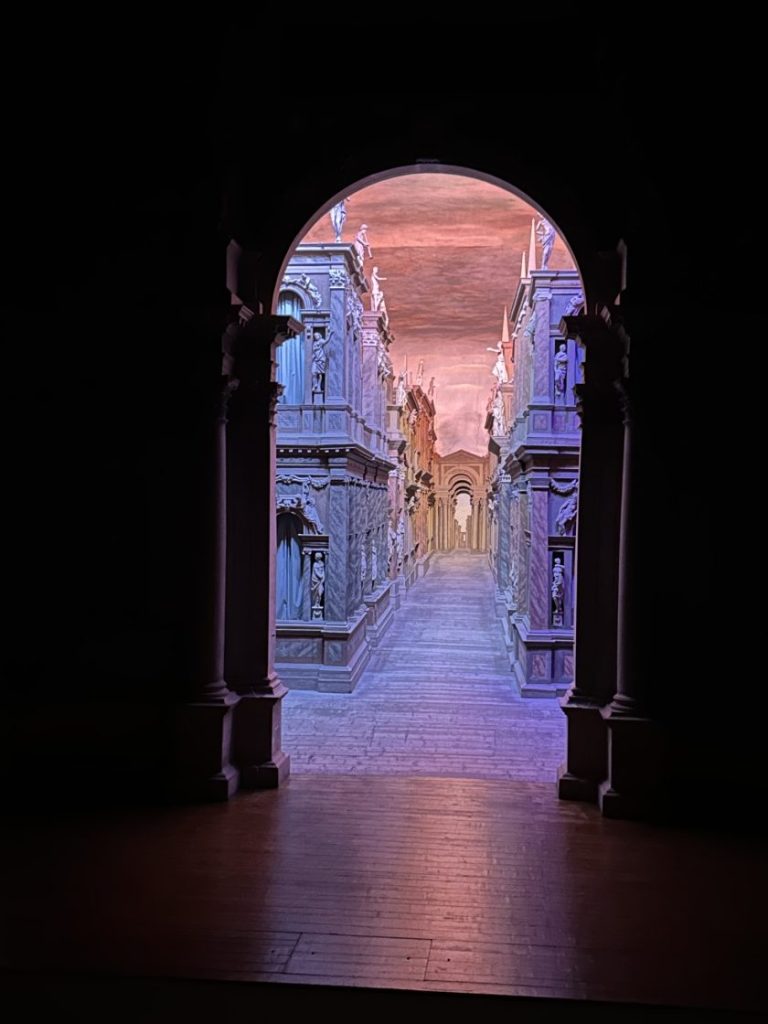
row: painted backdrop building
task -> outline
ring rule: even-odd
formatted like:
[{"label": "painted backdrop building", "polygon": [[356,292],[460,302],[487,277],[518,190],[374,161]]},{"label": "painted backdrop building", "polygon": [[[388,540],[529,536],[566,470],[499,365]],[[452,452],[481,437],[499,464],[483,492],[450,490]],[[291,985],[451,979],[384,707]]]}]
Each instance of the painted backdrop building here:
[{"label": "painted backdrop building", "polygon": [[557,270],[535,269],[536,253],[533,230],[527,268],[525,259],[510,314],[511,337],[505,316],[486,423],[493,466],[488,503],[491,541],[490,560],[497,587],[497,608],[501,616],[512,668],[522,694],[530,696],[563,695],[573,679],[574,605],[574,565],[580,434],[574,385],[580,379],[577,345],[560,334],[561,318],[578,312],[584,303],[576,270]]}]

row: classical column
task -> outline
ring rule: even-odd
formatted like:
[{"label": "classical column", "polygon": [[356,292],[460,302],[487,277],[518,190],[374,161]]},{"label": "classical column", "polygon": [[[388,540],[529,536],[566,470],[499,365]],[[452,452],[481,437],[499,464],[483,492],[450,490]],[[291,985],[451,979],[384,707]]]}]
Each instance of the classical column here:
[{"label": "classical column", "polygon": [[586,348],[585,381],[574,388],[581,425],[578,510],[575,553],[574,681],[561,704],[568,720],[566,761],[558,777],[560,798],[597,801],[599,788],[608,775],[607,728],[600,709],[610,701],[616,687],[618,575],[620,504],[623,451],[623,428],[615,384],[623,375],[624,339],[603,317],[565,317],[560,331]]},{"label": "classical column", "polygon": [[229,689],[225,681],[224,645],[225,635],[226,512],[226,426],[229,401],[238,384],[226,376],[215,387],[208,414],[203,414],[203,441],[200,452],[200,464],[204,471],[203,485],[200,489],[198,515],[200,549],[193,553],[201,569],[196,615],[196,650],[191,661],[189,701],[176,710],[175,786],[180,795],[193,799],[226,800],[238,789],[239,773],[230,761],[230,751],[234,708],[240,698]]},{"label": "classical column", "polygon": [[634,493],[638,483],[637,447],[635,436],[638,426],[629,380],[625,378],[616,385],[623,413],[624,433],[618,590],[618,635],[616,691],[610,704],[601,711],[608,728],[608,776],[599,788],[599,805],[604,815],[611,817],[645,817],[658,795],[659,780],[663,777],[664,752],[662,731],[647,713],[644,703],[643,680],[644,649],[638,614],[641,564],[638,548],[637,498]]},{"label": "classical column", "polygon": [[281,701],[287,690],[274,672],[276,523],[275,506],[275,407],[280,387],[274,381],[273,346],[302,329],[300,324],[286,317],[254,315],[246,323],[241,312],[240,320],[231,324],[225,336],[225,352],[239,386],[230,405],[228,440],[228,531],[226,670],[230,687],[241,696],[234,718],[233,761],[240,771],[241,787],[276,787],[289,773],[289,758],[281,750]]}]

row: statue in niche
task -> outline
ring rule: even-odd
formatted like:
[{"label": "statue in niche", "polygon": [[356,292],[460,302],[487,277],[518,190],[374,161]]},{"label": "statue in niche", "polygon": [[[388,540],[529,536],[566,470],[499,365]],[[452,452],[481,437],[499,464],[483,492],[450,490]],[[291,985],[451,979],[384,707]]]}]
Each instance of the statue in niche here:
[{"label": "statue in niche", "polygon": [[384,299],[382,290],[379,283],[388,279],[379,274],[378,266],[374,266],[371,275],[371,311],[378,311],[383,308]]},{"label": "statue in niche", "polygon": [[542,251],[540,269],[544,270],[548,269],[548,264],[554,245],[556,237],[556,231],[546,218],[542,216],[536,226],[536,233],[542,247]]},{"label": "statue in niche", "polygon": [[314,552],[310,584],[312,607],[312,619],[322,619],[325,583],[325,561],[323,552]]},{"label": "statue in niche", "polygon": [[500,390],[497,390],[494,397],[492,408],[493,423],[492,430],[495,437],[506,433],[506,419],[503,396]]},{"label": "statue in niche", "polygon": [[320,330],[314,330],[312,346],[312,389],[313,393],[322,393],[323,389],[328,360],[327,353],[327,347],[331,339],[331,331],[326,338]]},{"label": "statue in niche", "polygon": [[343,199],[332,207],[329,213],[335,237],[335,241],[338,243],[342,241],[342,233],[344,224],[346,217],[346,199]]},{"label": "statue in niche", "polygon": [[433,376],[430,381],[428,389],[428,396],[430,400],[434,399],[435,391],[435,377]]},{"label": "statue in niche", "polygon": [[417,422],[418,418],[418,410],[412,409],[409,415],[408,419],[408,423],[409,427],[414,428]]},{"label": "statue in niche", "polygon": [[375,587],[378,574],[378,555],[376,542],[375,538],[372,539],[371,556],[371,579],[373,587]]},{"label": "statue in niche", "polygon": [[497,354],[497,359],[491,372],[497,379],[498,384],[502,384],[508,382],[509,378],[507,372],[502,343],[500,341],[496,347],[487,347],[487,351],[493,352]]},{"label": "statue in niche", "polygon": [[315,530],[319,534],[323,533],[323,528],[311,490],[311,483],[309,479],[305,479],[302,484],[302,500],[304,517]]},{"label": "statue in niche", "polygon": [[364,535],[361,539],[361,584],[364,591],[365,587],[367,575],[367,566],[366,549],[365,538]]},{"label": "statue in niche", "polygon": [[398,377],[396,399],[396,405],[401,407],[405,404],[406,398],[406,391],[407,387],[406,380],[406,372],[402,371]]},{"label": "statue in niche", "polygon": [[578,491],[574,491],[561,506],[555,522],[557,533],[562,536],[570,532],[572,526],[574,525],[577,513],[578,497]]},{"label": "statue in niche", "polygon": [[553,608],[552,615],[553,626],[558,627],[563,627],[564,597],[565,584],[564,575],[564,567],[560,558],[556,557],[554,561],[553,568],[551,591]]},{"label": "statue in niche", "polygon": [[368,258],[372,258],[372,253],[367,234],[367,224],[362,224],[355,238],[354,245],[355,250],[359,258],[361,264],[363,264],[367,252]]},{"label": "statue in niche", "polygon": [[554,357],[554,383],[555,395],[558,397],[563,397],[565,393],[567,373],[568,357],[565,342],[559,344],[558,349]]}]

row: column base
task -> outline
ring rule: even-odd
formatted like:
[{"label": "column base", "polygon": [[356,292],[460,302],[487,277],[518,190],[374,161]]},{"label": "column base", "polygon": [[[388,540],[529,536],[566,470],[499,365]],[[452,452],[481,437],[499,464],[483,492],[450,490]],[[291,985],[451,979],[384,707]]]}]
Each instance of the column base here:
[{"label": "column base", "polygon": [[608,775],[608,733],[600,706],[592,700],[575,695],[572,686],[560,705],[567,718],[567,747],[566,760],[560,771],[558,782],[558,794],[561,799],[578,800],[596,803],[598,799],[598,788]]},{"label": "column base", "polygon": [[247,789],[264,788],[274,788],[288,779],[291,759],[281,750],[281,706],[283,694],[289,692],[279,683],[280,696],[254,694],[242,695],[234,718],[233,741],[233,761],[240,773],[240,786]]},{"label": "column base", "polygon": [[238,791],[239,771],[229,762],[234,714],[240,697],[230,692],[222,700],[208,703],[193,703],[184,705],[177,710],[174,768],[174,789],[180,798],[194,801],[226,801]]},{"label": "column base", "polygon": [[207,779],[198,782],[190,798],[196,801],[205,802],[224,802],[230,799],[238,790],[240,783],[240,772],[229,764],[223,771]]},{"label": "column base", "polygon": [[242,789],[260,789],[277,788],[289,779],[290,771],[290,756],[281,751],[273,760],[262,764],[249,766],[240,770],[240,785]]},{"label": "column base", "polygon": [[622,793],[613,788],[609,780],[605,780],[598,788],[598,806],[603,816],[614,819],[638,820],[647,819],[653,807],[653,801],[649,799],[647,795]]},{"label": "column base", "polygon": [[608,776],[601,786],[598,796],[599,807],[606,817],[639,819],[650,817],[662,812],[664,779],[668,779],[667,768],[667,745],[664,733],[659,723],[639,713],[634,705],[630,708],[627,702],[613,702],[601,711],[608,730]]},{"label": "column base", "polygon": [[577,776],[568,771],[564,763],[558,771],[558,799],[583,802],[598,803],[598,784],[595,780]]}]

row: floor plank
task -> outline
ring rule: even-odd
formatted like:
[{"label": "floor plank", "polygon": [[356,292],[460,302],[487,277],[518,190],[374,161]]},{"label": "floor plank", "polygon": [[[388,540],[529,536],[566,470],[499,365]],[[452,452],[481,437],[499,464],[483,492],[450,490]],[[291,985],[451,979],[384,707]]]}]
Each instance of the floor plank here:
[{"label": "floor plank", "polygon": [[759,840],[602,819],[593,807],[557,801],[554,785],[479,780],[317,774],[295,776],[283,790],[241,796],[224,805],[9,822],[3,843],[3,962],[8,969],[39,975],[54,971],[122,976],[318,983],[415,990],[529,995],[758,1011],[763,1005],[764,950],[768,947],[768,908],[763,880],[767,846]]}]

